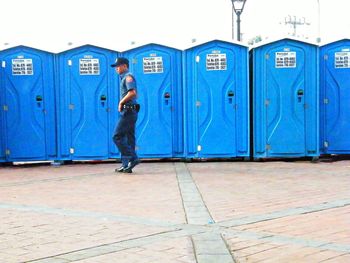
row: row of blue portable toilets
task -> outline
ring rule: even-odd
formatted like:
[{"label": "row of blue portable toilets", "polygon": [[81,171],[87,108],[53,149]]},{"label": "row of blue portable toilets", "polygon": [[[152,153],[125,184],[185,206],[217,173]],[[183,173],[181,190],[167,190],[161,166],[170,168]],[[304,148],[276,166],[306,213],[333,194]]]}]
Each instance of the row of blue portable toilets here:
[{"label": "row of blue portable toilets", "polygon": [[119,157],[119,153],[111,139],[119,115],[117,109],[119,98],[119,79],[111,65],[119,55],[130,59],[130,70],[136,75],[141,107],[137,124],[137,148],[140,158],[211,158],[252,157],[256,159],[274,157],[317,157],[322,153],[350,153],[350,60],[350,40],[341,40],[321,47],[291,39],[283,39],[254,48],[249,52],[246,46],[218,40],[196,45],[184,51],[156,44],[149,44],[121,53],[89,45],[76,48],[55,55],[39,50],[22,46],[0,51],[1,70],[0,75],[0,101],[1,105],[0,126],[0,162],[12,162],[42,160],[99,160]]}]

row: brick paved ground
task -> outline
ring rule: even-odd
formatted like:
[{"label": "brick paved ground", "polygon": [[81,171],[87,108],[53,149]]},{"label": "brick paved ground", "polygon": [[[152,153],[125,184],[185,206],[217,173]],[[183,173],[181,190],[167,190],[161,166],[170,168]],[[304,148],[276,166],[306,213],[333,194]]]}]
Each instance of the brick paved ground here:
[{"label": "brick paved ground", "polygon": [[48,164],[26,165],[0,168],[0,263],[35,262],[74,262],[85,263],[126,262],[130,263],[185,262],[193,263],[276,262],[350,262],[350,161],[312,164],[306,161],[278,162],[251,163],[247,162],[143,163],[136,167],[133,174],[117,174],[113,172],[116,165],[112,163],[90,164],[76,164],[53,167]]}]

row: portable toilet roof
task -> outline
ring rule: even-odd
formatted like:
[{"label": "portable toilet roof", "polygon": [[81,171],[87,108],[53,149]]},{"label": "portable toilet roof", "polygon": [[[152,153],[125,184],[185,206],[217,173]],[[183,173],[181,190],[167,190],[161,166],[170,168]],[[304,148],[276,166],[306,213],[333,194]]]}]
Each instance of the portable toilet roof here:
[{"label": "portable toilet roof", "polygon": [[0,50],[8,49],[12,47],[21,46],[31,47],[35,49],[44,51],[58,54],[63,52],[69,50],[88,45],[110,50],[117,51],[118,45],[115,41],[101,41],[97,40],[87,41],[80,40],[72,42],[67,42],[59,41],[61,42],[45,40],[41,41],[24,41],[18,42],[20,41],[6,43],[6,45],[0,46]]},{"label": "portable toilet roof", "polygon": [[131,44],[125,46],[121,49],[121,53],[128,52],[132,50],[135,50],[144,47],[152,45],[161,46],[167,48],[175,49],[180,50],[182,50],[174,45],[170,44],[170,45],[165,44],[167,43],[161,42],[139,42],[141,43],[136,43],[131,45]]},{"label": "portable toilet roof", "polygon": [[67,44],[69,43],[67,43],[47,42],[44,40],[39,42],[33,41],[24,41],[18,42],[20,41],[6,43],[1,49],[0,47],[0,51],[7,49],[14,48],[12,47],[22,46],[29,47],[34,49],[48,52],[53,53],[58,53],[62,51],[72,47]]},{"label": "portable toilet roof", "polygon": [[109,49],[105,47],[98,46],[89,44],[84,44],[82,45],[71,45],[69,49],[62,50],[61,52],[57,53],[58,54],[59,54],[72,51],[75,50],[83,48],[86,48],[91,47],[100,49],[107,50],[109,51],[118,53],[117,51],[110,49]]},{"label": "portable toilet roof", "polygon": [[227,39],[202,39],[204,40],[197,41],[189,44],[185,44],[183,47],[184,50],[186,50],[203,45],[204,45],[208,43],[217,41],[219,42],[223,42],[231,44],[233,44],[248,48],[248,45],[245,44],[241,42],[234,41]]},{"label": "portable toilet roof", "polygon": [[2,48],[1,47],[0,52],[2,52],[13,49],[20,48],[27,48],[39,51],[50,53],[53,53],[48,49],[46,49],[42,47],[38,47],[34,45],[26,44],[22,44],[13,43],[9,44],[5,45],[7,46],[3,46],[6,48]]},{"label": "portable toilet roof", "polygon": [[7,43],[3,44],[0,48],[0,52],[6,50],[17,47],[22,46],[26,46],[28,45],[23,45],[23,43],[11,42],[12,43]]},{"label": "portable toilet roof", "polygon": [[303,43],[311,45],[318,46],[318,44],[316,42],[312,41],[308,41],[302,40],[299,38],[292,37],[288,36],[289,37],[285,37],[279,38],[269,39],[259,42],[249,48],[252,49],[259,48],[266,45],[280,41],[289,40]]},{"label": "portable toilet roof", "polygon": [[340,35],[335,35],[330,37],[325,40],[322,40],[320,44],[320,46],[324,46],[329,44],[332,43],[337,42],[343,40],[348,40],[349,38],[349,34],[338,34]]},{"label": "portable toilet roof", "polygon": [[346,41],[350,41],[350,38],[343,38],[339,39],[335,39],[334,41],[328,41],[322,44],[321,47],[321,48],[332,45],[336,43]]}]

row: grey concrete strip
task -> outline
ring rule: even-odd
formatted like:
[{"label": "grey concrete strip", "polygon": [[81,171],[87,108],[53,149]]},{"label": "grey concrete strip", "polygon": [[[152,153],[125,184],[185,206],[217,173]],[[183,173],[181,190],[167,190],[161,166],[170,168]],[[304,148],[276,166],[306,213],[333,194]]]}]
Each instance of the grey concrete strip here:
[{"label": "grey concrete strip", "polygon": [[[185,164],[183,163],[175,163],[175,167],[179,186],[183,202],[183,206],[186,214],[187,222],[192,225],[209,225],[214,223],[212,218],[192,177]],[[196,257],[198,263],[233,263],[234,261],[232,256],[220,234],[215,228],[211,229],[198,228],[192,227],[192,228],[202,232],[202,233],[198,234],[192,236],[192,239]],[[186,229],[191,230],[191,226]]]},{"label": "grey concrete strip", "polygon": [[279,235],[274,234],[265,232],[260,232],[244,231],[229,229],[231,230],[225,230],[225,233],[229,233],[230,235],[234,235],[241,238],[252,240],[258,240],[271,242],[275,244],[288,245],[295,245],[303,247],[308,247],[317,248],[334,251],[341,252],[350,253],[350,245],[346,245],[342,244],[332,243],[328,241],[311,240],[302,238]]},{"label": "grey concrete strip", "polygon": [[186,214],[188,224],[200,225],[204,225],[213,223],[213,220],[207,208],[204,203],[201,195],[196,185],[193,180],[191,175],[184,163],[174,163],[178,182],[183,202],[184,209]]},{"label": "grey concrete strip", "polygon": [[100,245],[94,247],[86,248],[57,255],[53,255],[48,257],[32,260],[26,262],[45,263],[58,263],[62,262],[62,263],[82,260],[95,257],[117,252],[154,243],[165,241],[174,238],[180,238],[188,236],[188,232],[181,230],[177,231],[172,231],[160,233],[128,240],[121,241],[113,243]]},{"label": "grey concrete strip", "polygon": [[258,215],[249,216],[231,220],[225,221],[218,223],[219,226],[226,227],[232,227],[245,225],[252,224],[260,222],[272,220],[281,218],[295,215],[299,215],[317,212],[332,209],[344,207],[350,205],[350,199],[342,199],[344,200],[339,200],[328,202],[323,203],[310,206],[286,209],[287,210],[275,211],[275,212]]},{"label": "grey concrete strip", "polygon": [[22,205],[14,204],[0,203],[0,209],[6,209],[19,211],[26,212],[31,212],[45,214],[51,214],[63,216],[67,216],[89,218],[93,218],[99,220],[117,222],[122,222],[126,223],[144,225],[162,227],[171,227],[176,228],[177,224],[172,222],[156,220],[154,219],[149,219],[130,216],[117,215],[105,213],[98,212],[84,211],[72,210],[60,208],[55,208],[43,206],[36,206]]},{"label": "grey concrete strip", "polygon": [[69,176],[56,178],[52,178],[36,180],[31,180],[19,182],[15,182],[11,183],[0,184],[0,188],[8,187],[12,187],[29,185],[41,183],[54,182],[66,181],[71,180],[80,180],[91,177],[111,176],[115,176],[115,173],[109,172],[111,173],[104,173],[88,174],[76,176]]},{"label": "grey concrete strip", "polygon": [[57,258],[45,258],[47,259],[43,259],[39,261],[26,261],[22,263],[33,262],[48,263],[66,263],[73,262],[68,260]]},{"label": "grey concrete strip", "polygon": [[192,240],[194,245],[196,257],[198,263],[233,263],[234,260],[227,247],[226,244],[219,233],[212,232],[210,233],[206,233],[192,236]]}]

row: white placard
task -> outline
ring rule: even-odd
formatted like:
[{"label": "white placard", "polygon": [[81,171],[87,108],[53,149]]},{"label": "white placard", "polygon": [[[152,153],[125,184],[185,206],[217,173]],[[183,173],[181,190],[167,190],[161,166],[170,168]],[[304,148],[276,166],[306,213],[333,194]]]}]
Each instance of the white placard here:
[{"label": "white placard", "polygon": [[276,52],[275,57],[275,67],[278,68],[296,68],[296,52]]},{"label": "white placard", "polygon": [[99,59],[85,58],[84,59],[80,59],[79,62],[80,75],[100,75],[100,64]]},{"label": "white placard", "polygon": [[335,68],[350,68],[350,52],[336,52],[335,55],[334,64],[335,62]]},{"label": "white placard", "polygon": [[227,70],[227,60],[226,53],[220,53],[222,54],[216,53],[212,53],[214,54],[207,54],[206,57],[206,67],[207,71],[226,70]]},{"label": "white placard", "polygon": [[17,75],[15,76],[24,75],[33,75],[33,64],[32,59],[26,59],[22,58],[24,59],[12,59],[12,75]]},{"label": "white placard", "polygon": [[163,61],[162,57],[158,56],[154,56],[152,57],[143,57],[143,70],[144,74],[152,74],[163,73]]}]

